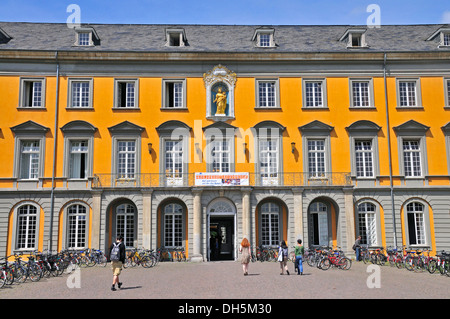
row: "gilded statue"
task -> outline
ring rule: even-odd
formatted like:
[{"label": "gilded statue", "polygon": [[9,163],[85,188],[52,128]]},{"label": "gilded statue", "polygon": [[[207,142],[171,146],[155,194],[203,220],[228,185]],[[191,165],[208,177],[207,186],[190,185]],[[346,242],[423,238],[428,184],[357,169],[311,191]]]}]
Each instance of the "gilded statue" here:
[{"label": "gilded statue", "polygon": [[222,92],[222,88],[220,86],[213,102],[214,103],[216,103],[217,109],[216,115],[217,114],[225,114],[225,111],[227,103],[227,97],[226,92]]}]

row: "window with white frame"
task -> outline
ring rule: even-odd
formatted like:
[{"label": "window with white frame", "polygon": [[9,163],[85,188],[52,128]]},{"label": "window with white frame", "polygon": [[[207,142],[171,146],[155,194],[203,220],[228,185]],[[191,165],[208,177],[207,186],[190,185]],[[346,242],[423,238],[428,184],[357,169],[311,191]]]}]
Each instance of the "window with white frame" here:
[{"label": "window with white frame", "polygon": [[407,217],[408,228],[409,240],[409,245],[422,245],[426,244],[425,229],[424,209],[424,205],[418,202],[413,202],[406,205]]},{"label": "window with white frame", "polygon": [[91,43],[90,39],[91,35],[91,33],[89,32],[78,32],[78,45],[81,46],[89,46]]},{"label": "window with white frame", "polygon": [[215,139],[210,142],[211,160],[211,164],[212,172],[231,172],[231,156],[232,152],[231,151],[230,144],[231,144],[229,139]]},{"label": "window with white frame", "polygon": [[420,141],[416,140],[403,140],[403,150],[404,170],[405,176],[410,177],[417,177],[422,176],[421,150],[420,149]]},{"label": "window with white frame", "polygon": [[279,139],[265,139],[261,138],[263,139],[259,139],[259,166],[261,181],[262,185],[269,185],[278,184],[278,179],[279,157]]},{"label": "window with white frame", "polygon": [[91,87],[92,81],[88,80],[87,81],[81,80],[70,80],[70,107],[75,108],[87,108],[92,107],[91,102],[92,102],[91,91]]},{"label": "window with white frame", "polygon": [[186,107],[185,104],[185,82],[183,81],[168,80],[164,80],[163,83],[164,92],[163,95],[164,99],[163,106],[165,108],[182,108]]},{"label": "window with white frame", "polygon": [[44,85],[44,79],[22,79],[21,84],[21,91],[22,89],[20,103],[19,107],[34,107],[38,108],[40,107],[44,107],[44,97],[45,99],[44,90],[45,86]]},{"label": "window with white frame", "polygon": [[370,89],[370,81],[356,81],[356,80],[351,82],[352,88],[352,106],[355,107],[369,107],[373,105],[371,105],[370,94],[371,94]]},{"label": "window with white frame", "polygon": [[87,216],[86,207],[80,204],[70,205],[67,210],[68,224],[68,248],[83,248],[86,246],[87,222]]},{"label": "window with white frame", "polygon": [[445,90],[446,95],[445,93],[446,99],[446,107],[450,107],[450,79],[445,79],[444,82],[445,89],[446,91]]},{"label": "window with white frame", "polygon": [[22,140],[21,143],[20,166],[20,175],[19,175],[21,179],[37,179],[39,175],[40,147],[40,140]]},{"label": "window with white frame", "polygon": [[171,203],[164,207],[164,246],[167,248],[174,248],[178,247],[183,246],[182,240],[183,238],[183,209],[181,205],[175,203]]},{"label": "window with white frame", "polygon": [[450,33],[443,33],[443,46],[450,46]]},{"label": "window with white frame", "polygon": [[136,166],[136,141],[133,140],[129,141],[117,141],[117,170],[118,178],[131,179],[135,178]]},{"label": "window with white frame", "polygon": [[116,209],[116,236],[122,236],[124,239],[124,243],[126,247],[134,247],[135,231],[135,218],[136,210],[134,206],[130,204],[120,204]]},{"label": "window with white frame", "polygon": [[359,177],[374,177],[373,156],[372,140],[355,140],[355,154],[356,160],[355,158],[356,168],[356,176]]},{"label": "window with white frame", "polygon": [[416,107],[421,105],[419,105],[418,96],[418,87],[417,89],[418,81],[416,80],[402,80],[398,81],[399,106],[402,107]]},{"label": "window with white frame", "polygon": [[138,107],[137,100],[137,80],[116,80],[116,91],[115,102],[114,107],[119,108],[134,108]]},{"label": "window with white frame", "polygon": [[23,205],[18,208],[17,213],[17,234],[16,249],[36,249],[37,221],[38,214],[36,206],[30,205]]},{"label": "window with white frame", "polygon": [[358,233],[361,237],[361,244],[365,244],[369,246],[377,246],[377,238],[376,215],[376,207],[373,203],[365,202],[361,203],[357,206],[358,229],[359,233]]},{"label": "window with white frame", "polygon": [[88,140],[74,140],[70,142],[70,153],[69,158],[70,156],[69,167],[69,178],[78,179],[84,179],[88,177]]},{"label": "window with white frame", "polygon": [[277,107],[277,85],[276,81],[262,81],[258,80],[258,103],[257,107]]},{"label": "window with white frame", "polygon": [[280,223],[280,208],[278,204],[272,202],[268,202],[261,205],[261,244],[264,246],[272,246],[279,245],[280,235],[280,229],[279,231]]},{"label": "window with white frame", "polygon": [[309,177],[311,178],[324,177],[325,175],[325,146],[325,140],[321,139],[317,140],[308,139],[308,145],[307,143],[308,151],[308,169]]},{"label": "window with white frame", "polygon": [[271,36],[273,35],[266,33],[261,33],[259,36],[259,46],[262,47],[270,47],[271,45]]},{"label": "window with white frame", "polygon": [[324,82],[322,81],[305,81],[304,84],[304,107],[325,107],[324,98]]},{"label": "window with white frame", "polygon": [[165,174],[167,183],[171,185],[175,184],[178,185],[182,184],[183,180],[183,140],[165,140],[164,145],[165,155],[164,153]]}]

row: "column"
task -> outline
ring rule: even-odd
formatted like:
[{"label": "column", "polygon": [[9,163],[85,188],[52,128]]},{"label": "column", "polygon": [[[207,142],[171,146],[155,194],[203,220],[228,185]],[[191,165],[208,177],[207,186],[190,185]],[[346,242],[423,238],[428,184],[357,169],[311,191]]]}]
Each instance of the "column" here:
[{"label": "column", "polygon": [[294,241],[293,245],[295,245],[297,239],[302,239],[303,243],[305,242],[304,238],[303,217],[303,193],[304,189],[302,188],[292,188],[294,203]]},{"label": "column", "polygon": [[101,199],[102,191],[92,191],[92,216],[91,243],[91,248],[95,248],[100,249],[100,245],[101,219]]},{"label": "column", "polygon": [[193,204],[193,254],[190,259],[194,262],[203,262],[203,257],[201,253],[201,248],[202,234],[201,230],[202,222],[202,216],[201,197],[202,189],[194,189],[192,192],[194,197]]},{"label": "column", "polygon": [[152,196],[153,190],[151,189],[144,189],[143,191],[142,189],[143,199],[143,207],[142,224],[143,222],[142,229],[142,244],[143,248],[150,249],[151,249],[151,234],[152,218],[151,214],[152,202]]},{"label": "column", "polygon": [[[241,189],[242,193],[242,236],[246,236],[249,241],[251,242],[252,238],[251,237],[252,233],[251,232],[251,213],[250,200],[251,188],[243,188]],[[238,242],[239,242],[243,239],[242,238],[238,238]]]},{"label": "column", "polygon": [[343,188],[344,196],[345,211],[346,229],[346,239],[347,237],[346,247],[343,247],[345,253],[351,256],[354,256],[354,252],[352,248],[353,244],[355,240],[355,216],[354,212],[353,193],[353,188]]}]

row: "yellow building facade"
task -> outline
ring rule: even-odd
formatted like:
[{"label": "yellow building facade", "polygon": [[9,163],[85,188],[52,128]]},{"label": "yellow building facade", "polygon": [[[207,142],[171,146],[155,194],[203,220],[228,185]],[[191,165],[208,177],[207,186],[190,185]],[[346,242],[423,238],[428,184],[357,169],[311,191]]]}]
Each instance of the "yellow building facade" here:
[{"label": "yellow building facade", "polygon": [[[414,247],[434,252],[450,248],[449,212],[450,178],[450,121],[449,110],[450,72],[448,34],[442,26],[386,26],[379,30],[355,27],[235,26],[156,26],[90,25],[73,29],[61,24],[0,23],[0,90],[2,115],[0,119],[2,159],[0,169],[0,254],[8,256],[18,251],[96,248],[106,249],[117,234],[124,235],[127,247],[170,248],[184,247],[192,260],[236,259],[240,242],[245,235],[253,246],[276,246],[285,239],[291,248],[300,237],[307,246],[339,246],[348,254],[358,234],[369,247]],[[215,97],[225,93],[224,110]],[[220,243],[220,253],[213,250],[216,235]],[[38,41],[27,38],[34,34],[46,34]],[[312,34],[321,37],[320,43],[308,41]],[[415,40],[403,39],[408,32],[417,36]],[[358,37],[364,41],[351,42]]]}]

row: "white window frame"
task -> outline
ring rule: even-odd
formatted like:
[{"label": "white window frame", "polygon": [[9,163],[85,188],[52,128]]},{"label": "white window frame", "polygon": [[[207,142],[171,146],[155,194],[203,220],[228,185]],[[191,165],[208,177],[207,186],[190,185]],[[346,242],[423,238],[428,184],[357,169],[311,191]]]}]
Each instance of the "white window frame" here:
[{"label": "white window frame", "polygon": [[[90,162],[89,158],[90,144],[90,139],[70,139],[68,142],[68,146],[69,156],[68,160],[69,164],[68,169],[68,179],[88,179],[90,168],[89,170]],[[84,163],[85,166],[84,171],[84,177],[80,176],[75,176],[74,171],[74,165],[75,159],[74,161],[75,154],[85,154]],[[76,143],[85,143],[85,146],[81,145],[77,146],[73,145]],[[81,165],[82,160],[81,155],[79,160]],[[81,170],[80,173],[81,176]]]},{"label": "white window frame", "polygon": [[[231,147],[234,147],[234,143],[230,140],[233,139],[225,137],[221,138],[216,137],[214,140],[210,140],[208,144],[209,146],[209,152],[208,154],[210,158],[210,172],[221,173],[230,172],[234,172],[234,162],[233,160],[234,152]],[[227,146],[224,150],[224,142]],[[224,169],[227,164],[228,170]],[[215,153],[213,156],[213,152]],[[218,169],[216,168],[218,165]]]},{"label": "white window frame", "polygon": [[[186,79],[162,79],[162,90],[163,88],[162,97],[162,105],[161,109],[168,110],[175,109],[173,110],[186,109]],[[173,95],[172,102],[169,97],[170,93],[169,90],[173,90],[172,95]],[[175,91],[181,89],[181,92],[177,92]],[[168,87],[172,85],[174,87]],[[175,96],[177,93],[177,97]],[[177,85],[177,87],[174,86]]]},{"label": "white window frame", "polygon": [[[116,172],[118,179],[136,179],[137,171],[137,154],[138,156],[137,147],[137,141],[134,139],[117,139],[117,161]],[[131,151],[127,149],[132,145],[128,143],[133,143],[132,147],[135,149]],[[121,150],[121,147],[125,147],[127,150]],[[126,157],[121,157],[122,154]],[[128,172],[131,170],[132,168],[132,172]],[[120,166],[123,165],[123,167]]]},{"label": "white window frame", "polygon": [[[256,47],[261,48],[272,48],[276,47],[275,41],[274,38],[274,29],[258,29],[260,30],[255,30],[255,32],[252,39],[254,42]],[[269,37],[267,42],[267,36]]]},{"label": "white window frame", "polygon": [[261,245],[267,247],[278,246],[279,244],[281,233],[281,215],[282,209],[279,204],[272,202],[267,202],[260,205],[261,231],[261,236],[260,234],[261,241]]},{"label": "white window frame", "polygon": [[[258,153],[259,173],[262,186],[275,185],[279,184],[280,155],[280,138],[258,138],[258,145],[259,155]],[[266,148],[264,149],[262,144],[266,143]]]},{"label": "white window frame", "polygon": [[[24,180],[36,180],[40,177],[41,155],[41,139],[30,140],[32,139],[21,139],[20,142],[20,148],[19,171],[19,179]],[[28,165],[28,172],[27,176],[23,176],[24,165]],[[29,158],[26,163],[24,157],[28,154]],[[25,150],[24,147],[32,148],[29,150]],[[32,143],[33,145],[27,146],[24,144],[29,144]],[[38,143],[35,146],[34,143]],[[35,161],[33,165],[33,160]]]},{"label": "white window frame", "polygon": [[[327,143],[326,139],[312,138],[308,138],[306,147],[307,149],[307,157],[308,177],[309,179],[320,178],[325,178],[327,171]],[[319,170],[320,164],[321,164],[319,154],[323,154],[323,172]],[[323,150],[318,149],[317,142],[322,142]],[[310,148],[310,142],[316,144],[312,150]],[[311,170],[312,166],[314,169],[313,171]],[[312,159],[311,157],[311,155],[314,155]],[[312,160],[315,162],[310,161]]]},{"label": "white window frame", "polygon": [[450,108],[450,78],[444,78],[444,91],[445,101],[444,108]]},{"label": "white window frame", "polygon": [[[327,83],[326,79],[318,79],[302,78],[302,108],[307,109],[315,109],[328,108],[327,99],[327,87],[326,83]],[[312,84],[316,83],[320,84],[320,89],[316,87],[313,87],[312,95],[313,99],[313,103],[308,105],[308,91],[307,86],[312,83]],[[320,92],[321,98],[321,103],[317,103],[317,92]]]},{"label": "white window frame", "polygon": [[[375,178],[374,157],[374,152],[373,139],[355,139],[354,144],[355,142],[354,150],[355,148],[355,172],[357,178]],[[370,143],[370,149],[367,148],[367,143]],[[358,144],[362,144],[362,149],[357,146]],[[361,157],[359,162],[358,159],[359,155]]]},{"label": "white window frame", "polygon": [[[46,82],[45,78],[20,78],[20,87],[19,108],[28,108],[41,109],[45,108],[45,99],[46,95],[45,94]],[[41,88],[37,89],[34,84],[36,83],[40,83],[40,87]],[[30,84],[31,86],[31,95],[30,92]],[[30,101],[31,99],[31,103],[27,103]]]},{"label": "white window frame", "polygon": [[[404,173],[405,177],[409,177],[416,178],[423,177],[423,171],[422,156],[421,143],[420,139],[403,139],[402,142],[403,163]],[[417,149],[411,148],[412,144],[413,143],[417,145]],[[404,148],[409,145],[409,149]],[[418,166],[416,165],[418,158]],[[410,171],[407,170],[409,166]]]},{"label": "white window frame", "polygon": [[[349,91],[350,97],[350,107],[353,108],[373,108],[375,107],[374,103],[373,86],[373,79],[369,78],[371,79],[350,79],[349,81],[350,93]],[[361,102],[365,102],[363,98],[363,93],[364,93],[360,87],[359,88],[355,88],[354,85],[359,83],[366,83],[367,85],[367,98],[366,105],[362,105],[364,104]],[[356,99],[355,94],[355,89],[359,90],[357,91],[360,93],[356,95],[358,95],[358,99]]]},{"label": "white window frame", "polygon": [[[426,221],[425,211],[426,213],[426,207],[422,202],[412,201],[406,205],[406,220],[407,224],[406,227],[408,230],[409,245],[414,246],[424,246],[427,244]],[[411,244],[411,239],[412,234],[409,233],[409,214],[413,214],[414,218],[415,238],[413,239],[417,242],[415,244]],[[418,207],[422,207],[419,211]]]},{"label": "white window frame", "polygon": [[[67,104],[68,108],[73,109],[93,109],[93,79],[89,78],[83,78],[77,79],[73,78],[68,80],[68,100]],[[80,90],[74,91],[75,89],[74,84],[84,84],[84,87]],[[74,104],[75,94],[79,95],[79,104]],[[87,85],[87,91],[88,97],[83,100],[83,94],[86,94],[86,83]],[[82,104],[87,103],[84,105]]]},{"label": "white window frame", "polygon": [[[182,139],[178,140],[167,139],[163,139],[164,153],[164,172],[167,185],[182,186],[184,182],[184,177],[185,173],[184,170],[185,166],[184,151],[184,142]],[[171,148],[168,148],[168,144],[173,144]],[[172,163],[168,163],[168,159],[170,159]]]},{"label": "white window frame", "polygon": [[[396,78],[397,96],[397,108],[422,108],[421,89],[420,82],[420,78]],[[411,88],[407,86],[406,95],[406,104],[404,103],[402,98],[401,87],[405,83],[414,83],[414,97],[415,101],[410,101],[410,96]]]},{"label": "white window frame", "polygon": [[[280,108],[279,79],[256,79],[256,108],[267,109]],[[263,88],[269,84],[273,87],[273,98],[269,92],[270,88],[268,87]]]},{"label": "white window frame", "polygon": [[178,247],[183,246],[183,210],[183,206],[177,203],[169,203],[164,206],[164,227],[163,225],[164,233],[164,248],[174,248]]},{"label": "white window frame", "polygon": [[[15,241],[15,250],[32,250],[37,249],[38,245],[39,224],[40,212],[40,207],[33,205],[30,203],[25,203],[16,208],[16,228]],[[21,217],[21,209],[25,207],[27,212],[24,212],[24,217]],[[24,224],[22,218],[25,218]],[[35,212],[31,212],[32,209]],[[18,238],[22,237],[23,239]]]},{"label": "white window frame", "polygon": [[366,244],[370,247],[377,246],[378,244],[377,218],[377,209],[376,205],[370,202],[364,202],[358,203],[357,209],[358,234],[361,236],[363,241],[362,244]]},{"label": "white window frame", "polygon": [[[127,248],[134,246],[134,242],[136,238],[136,225],[137,221],[136,212],[137,208],[133,205],[129,203],[122,203],[116,207],[115,212],[115,228],[116,236],[122,235],[124,239],[124,243]],[[131,228],[129,223],[132,223]],[[132,239],[131,244],[129,241]],[[131,234],[128,233],[131,232]]]},{"label": "white window frame", "polygon": [[[84,248],[88,246],[88,214],[89,210],[86,206],[78,203],[70,205],[67,209],[67,248],[72,249],[79,249]],[[72,246],[72,241],[74,243]]]},{"label": "white window frame", "polygon": [[[114,103],[113,108],[122,110],[125,109],[139,109],[139,79],[115,79],[114,84]],[[125,105],[122,104],[122,95],[125,94]],[[125,85],[125,92],[121,90],[123,90],[122,85]]]}]

